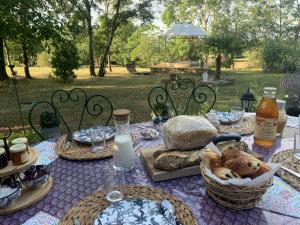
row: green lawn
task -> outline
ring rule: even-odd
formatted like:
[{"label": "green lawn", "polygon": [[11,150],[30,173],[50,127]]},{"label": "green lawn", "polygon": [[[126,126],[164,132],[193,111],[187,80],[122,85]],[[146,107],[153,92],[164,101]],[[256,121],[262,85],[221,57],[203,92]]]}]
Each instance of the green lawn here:
[{"label": "green lawn", "polygon": [[[150,90],[154,87],[161,84],[161,78],[164,76],[140,76],[134,75],[115,73],[110,73],[106,78],[89,78],[87,74],[88,70],[78,71],[79,77],[72,83],[64,83],[48,79],[46,79],[48,73],[42,74],[38,68],[32,68],[34,80],[19,79],[17,85],[20,95],[20,99],[22,103],[23,116],[24,116],[26,125],[28,125],[28,112],[30,108],[30,104],[36,101],[49,99],[52,92],[57,89],[62,89],[69,90],[76,87],[84,89],[90,95],[96,93],[100,93],[108,97],[112,102],[115,108],[127,108],[132,111],[131,122],[140,122],[150,120],[150,109],[147,102],[147,97]],[[248,86],[253,87],[255,91],[261,94],[262,87],[267,86],[272,86],[279,87],[282,74],[267,74],[260,71],[231,71],[227,70],[222,72],[222,79],[235,79],[235,85],[219,87],[217,94],[217,101],[214,108],[218,110],[229,110],[231,106],[240,104],[239,98],[246,90]],[[17,127],[21,125],[17,108],[17,104],[12,84],[7,87],[0,87],[0,95],[1,99],[0,106],[1,124],[6,124],[10,126]],[[68,107],[65,112],[68,116],[71,123],[75,122],[80,118],[75,115],[78,111],[75,104]],[[87,125],[94,124],[93,117],[87,120]],[[195,79],[200,79],[200,76],[190,75]],[[280,98],[284,95],[280,92]]]}]

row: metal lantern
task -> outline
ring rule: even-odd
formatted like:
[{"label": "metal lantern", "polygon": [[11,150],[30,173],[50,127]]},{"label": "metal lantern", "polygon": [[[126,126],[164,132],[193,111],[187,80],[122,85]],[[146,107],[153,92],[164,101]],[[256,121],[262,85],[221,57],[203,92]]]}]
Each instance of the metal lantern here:
[{"label": "metal lantern", "polygon": [[246,93],[245,93],[240,97],[241,103],[241,107],[245,109],[245,112],[251,112],[252,107],[254,103],[256,100],[254,94],[250,92],[250,88],[248,88]]}]

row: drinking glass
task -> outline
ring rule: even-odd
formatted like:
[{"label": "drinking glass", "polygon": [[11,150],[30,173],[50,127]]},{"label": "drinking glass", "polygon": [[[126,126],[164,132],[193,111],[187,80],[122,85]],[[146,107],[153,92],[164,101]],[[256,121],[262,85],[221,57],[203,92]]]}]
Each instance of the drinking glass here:
[{"label": "drinking glass", "polygon": [[298,127],[295,132],[294,135],[294,148],[293,146],[294,153],[294,157],[300,160],[300,116],[299,114],[298,121]]},{"label": "drinking glass", "polygon": [[114,169],[112,165],[109,165],[104,168],[104,187],[106,195],[107,200],[111,202],[117,202],[122,200],[124,195],[123,193],[123,189],[125,184],[125,180],[124,171],[118,171]]},{"label": "drinking glass", "polygon": [[90,130],[90,134],[92,145],[91,151],[94,152],[100,152],[105,150],[106,138],[106,132],[101,132],[99,129],[95,128],[91,128]]},{"label": "drinking glass", "polygon": [[[235,120],[239,120],[243,119],[245,111],[245,109],[241,107],[233,107],[231,108],[231,112],[233,115],[233,119]],[[241,125],[237,124],[233,125],[232,124],[232,128],[241,128]]]}]

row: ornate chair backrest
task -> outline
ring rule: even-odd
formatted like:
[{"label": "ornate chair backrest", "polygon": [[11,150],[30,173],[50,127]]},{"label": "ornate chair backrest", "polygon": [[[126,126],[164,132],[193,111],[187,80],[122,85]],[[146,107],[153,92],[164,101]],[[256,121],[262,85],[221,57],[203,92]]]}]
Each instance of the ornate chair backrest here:
[{"label": "ornate chair backrest", "polygon": [[[107,125],[112,117],[113,108],[112,104],[109,99],[104,96],[100,94],[96,94],[88,97],[85,91],[79,88],[75,88],[69,91],[61,90],[55,90],[51,96],[50,101],[41,101],[34,104],[31,109],[29,113],[29,122],[34,131],[43,139],[48,139],[49,135],[45,131],[46,129],[52,133],[55,131],[55,126],[60,131],[59,126],[62,125],[64,129],[63,132],[69,132],[81,129],[84,123],[88,126],[92,126],[96,124],[91,123],[96,120],[88,121],[83,121],[88,119],[87,117],[97,118],[97,125],[101,124],[100,123],[100,116],[104,124]],[[49,110],[43,110],[43,105],[47,106]],[[34,116],[35,112],[39,112],[39,116]],[[39,118],[39,121],[33,123],[33,120]],[[77,107],[73,107],[76,102]]]},{"label": "ornate chair backrest", "polygon": [[189,77],[184,79],[171,79],[165,83],[164,87],[156,87],[151,90],[148,96],[148,103],[150,107],[156,116],[161,115],[171,117],[181,115],[196,115],[200,113],[206,113],[210,111],[214,105],[216,101],[216,95],[214,90],[210,86],[204,85],[196,85]]}]

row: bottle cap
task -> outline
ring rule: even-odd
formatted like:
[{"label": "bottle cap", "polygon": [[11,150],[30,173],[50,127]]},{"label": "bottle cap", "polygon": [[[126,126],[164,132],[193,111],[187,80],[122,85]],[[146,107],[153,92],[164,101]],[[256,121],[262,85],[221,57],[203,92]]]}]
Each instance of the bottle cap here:
[{"label": "bottle cap", "polygon": [[113,116],[118,119],[127,119],[130,113],[130,110],[126,109],[118,109],[113,111]]}]

